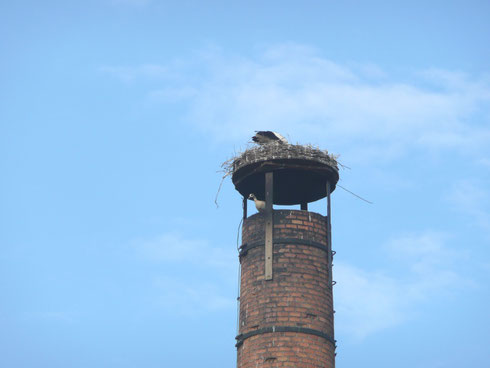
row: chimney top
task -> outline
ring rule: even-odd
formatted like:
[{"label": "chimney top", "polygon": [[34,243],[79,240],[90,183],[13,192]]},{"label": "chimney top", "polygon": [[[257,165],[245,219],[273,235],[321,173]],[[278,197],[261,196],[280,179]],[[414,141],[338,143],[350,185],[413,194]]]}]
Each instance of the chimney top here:
[{"label": "chimney top", "polygon": [[330,181],[331,191],[333,191],[339,179],[339,172],[336,157],[324,150],[308,145],[296,145],[272,142],[248,149],[236,157],[224,164],[232,175],[232,180],[237,191],[244,197],[248,197],[250,193],[254,193],[258,199],[265,200],[265,172],[274,172],[274,196],[273,203],[280,205],[289,205],[313,202],[326,196],[326,181]]}]

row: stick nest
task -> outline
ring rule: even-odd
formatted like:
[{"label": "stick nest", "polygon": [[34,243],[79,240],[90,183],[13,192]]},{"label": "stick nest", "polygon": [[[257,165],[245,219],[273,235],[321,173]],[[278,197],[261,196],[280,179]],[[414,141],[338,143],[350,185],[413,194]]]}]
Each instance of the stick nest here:
[{"label": "stick nest", "polygon": [[309,160],[314,161],[331,166],[338,170],[337,155],[332,154],[327,151],[311,145],[297,145],[271,142],[267,144],[253,146],[240,153],[224,162],[221,166],[225,177],[232,174],[243,166],[258,162],[283,159],[292,159]]}]

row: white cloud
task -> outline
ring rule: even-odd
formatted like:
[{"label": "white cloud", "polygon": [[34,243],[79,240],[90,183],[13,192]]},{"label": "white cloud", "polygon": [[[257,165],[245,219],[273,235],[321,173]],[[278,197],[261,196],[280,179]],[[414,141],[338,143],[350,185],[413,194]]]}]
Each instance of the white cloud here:
[{"label": "white cloud", "polygon": [[169,103],[185,100],[189,103],[187,119],[219,140],[245,142],[254,129],[277,130],[299,141],[316,143],[333,142],[347,157],[353,146],[362,147],[364,155],[350,155],[366,159],[395,157],[417,147],[436,149],[456,149],[481,154],[481,150],[490,145],[490,78],[483,76],[472,77],[463,73],[437,69],[416,72],[402,77],[393,77],[376,65],[343,64],[324,58],[313,48],[301,45],[288,44],[267,48],[258,56],[245,58],[227,54],[215,48],[199,54],[187,63],[176,63],[160,67],[156,65],[131,68],[104,68],[109,72],[128,80],[141,76],[179,75],[172,85],[168,84],[148,94],[153,100],[160,95],[162,101]]},{"label": "white cloud", "polygon": [[416,145],[435,147],[454,147],[470,149],[475,143],[480,145],[490,141],[490,130],[470,125],[471,116],[477,113],[481,104],[489,104],[490,88],[488,83],[476,83],[462,78],[449,89],[421,87],[413,83],[400,82],[395,80],[366,78],[362,68],[350,68],[319,57],[310,51],[306,52],[296,47],[280,47],[268,51],[256,60],[234,61],[219,61],[220,68],[206,79],[191,102],[192,119],[198,125],[221,139],[232,139],[243,140],[256,128],[279,130],[299,139],[333,140],[347,143],[360,142],[379,155],[391,154],[393,145],[400,148]]},{"label": "white cloud", "polygon": [[[490,230],[490,193],[488,189],[488,184],[484,185],[474,180],[460,180],[454,184],[446,194],[445,199],[454,206],[455,209],[462,213],[470,216],[477,225],[488,231]],[[488,162],[484,158],[480,163],[484,165]]]},{"label": "white cloud", "polygon": [[[163,65],[151,64],[133,67],[103,67],[103,71],[113,74],[127,81],[143,78],[170,78],[161,87],[147,93],[151,100],[167,103],[188,102],[188,121],[219,140],[245,142],[255,129],[277,130],[289,136],[295,141],[329,144],[351,160],[390,159],[404,154],[413,149],[420,148],[460,150],[482,156],[483,151],[487,152],[490,145],[490,79],[488,75],[471,76],[459,71],[432,69],[407,73],[402,77],[392,75],[378,66],[370,64],[343,64],[324,58],[315,48],[294,44],[271,46],[252,58],[227,54],[218,48],[210,48],[188,58],[186,62],[179,60]],[[363,155],[354,152],[353,147],[362,147]]]},{"label": "white cloud", "polygon": [[[231,296],[235,291],[238,264],[237,251],[231,247],[222,248],[210,246],[207,241],[200,239],[191,239],[178,232],[169,232],[149,240],[137,241],[135,245],[138,252],[151,262],[157,262],[167,265],[178,265],[186,271],[177,276],[167,270],[176,268],[164,267],[154,278],[155,293],[156,303],[168,312],[175,314],[180,314],[188,316],[196,316],[205,313],[220,311],[236,307],[236,298]],[[198,273],[202,273],[202,277],[198,277]]]},{"label": "white cloud", "polygon": [[482,158],[477,161],[477,164],[482,166],[487,169],[490,169],[490,158],[486,157]]},{"label": "white cloud", "polygon": [[418,235],[406,236],[391,240],[386,246],[387,254],[399,267],[397,274],[403,269],[407,272],[407,276],[391,276],[379,271],[369,271],[343,263],[335,262],[334,277],[339,283],[334,289],[335,295],[336,322],[339,332],[357,339],[361,339],[378,331],[396,326],[414,317],[418,307],[424,305],[429,299],[433,300],[446,294],[450,294],[467,285],[472,285],[472,282],[457,273],[454,266],[457,260],[461,260],[464,254],[449,249],[445,244],[446,237],[441,234],[429,232]]},{"label": "white cloud", "polygon": [[158,304],[164,308],[174,313],[190,316],[193,316],[208,312],[216,312],[224,310],[230,310],[236,307],[236,300],[228,295],[224,294],[217,285],[209,283],[197,281],[190,282],[168,277],[160,277],[155,280],[155,285],[159,291],[159,295]]},{"label": "white cloud", "polygon": [[132,82],[141,79],[159,79],[173,77],[168,67],[160,65],[154,64],[144,64],[136,67],[116,66],[103,66],[99,68],[100,72],[115,76],[116,78],[120,79],[125,82]]},{"label": "white cloud", "polygon": [[186,99],[191,98],[196,95],[197,92],[195,88],[189,87],[168,87],[157,90],[150,91],[149,96],[152,101],[156,101],[170,103],[178,102]]},{"label": "white cloud", "polygon": [[236,270],[238,259],[237,251],[232,247],[227,247],[223,248],[210,246],[207,241],[199,239],[190,239],[177,232],[169,232],[161,235],[153,239],[144,241],[139,241],[137,247],[145,256],[153,261],[164,262],[175,262],[192,264],[215,269],[233,274]]},{"label": "white cloud", "polygon": [[354,338],[361,339],[377,331],[397,325],[406,318],[398,280],[377,273],[369,272],[353,266],[336,262],[334,269],[334,276],[338,283],[334,290],[336,317],[336,325],[339,332],[344,333]]}]

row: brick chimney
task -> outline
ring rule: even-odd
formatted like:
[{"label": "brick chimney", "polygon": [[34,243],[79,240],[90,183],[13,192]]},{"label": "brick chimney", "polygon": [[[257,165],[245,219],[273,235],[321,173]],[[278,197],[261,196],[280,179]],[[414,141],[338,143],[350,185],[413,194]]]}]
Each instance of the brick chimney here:
[{"label": "brick chimney", "polygon": [[[239,329],[237,338],[237,368],[275,367],[316,368],[334,368],[335,362],[334,316],[332,293],[332,268],[330,195],[339,179],[336,158],[324,151],[305,146],[272,143],[247,150],[233,161],[232,170],[235,187],[243,196],[243,219],[242,242],[239,255],[241,268],[239,307]],[[247,199],[251,193],[266,203],[266,209],[247,218]],[[308,203],[326,197],[326,216],[308,211]],[[300,209],[274,210],[273,205],[300,205]]]}]

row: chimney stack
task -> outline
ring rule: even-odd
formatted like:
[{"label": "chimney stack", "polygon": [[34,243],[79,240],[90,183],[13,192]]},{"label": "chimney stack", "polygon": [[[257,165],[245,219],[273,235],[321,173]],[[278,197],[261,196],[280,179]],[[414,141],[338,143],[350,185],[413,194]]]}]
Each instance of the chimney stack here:
[{"label": "chimney stack", "polygon": [[[339,178],[337,160],[326,151],[307,146],[271,142],[247,150],[228,164],[235,188],[243,197],[243,220],[242,241],[239,254],[241,270],[239,305],[239,328],[237,343],[237,368],[256,368],[260,367],[331,368],[335,367],[335,353],[332,267],[330,195],[334,190]],[[265,201],[265,209],[251,216],[247,216],[247,200],[252,193],[259,200]],[[309,203],[326,197],[326,216],[308,211]],[[273,205],[300,205],[299,209],[273,209]]]}]

